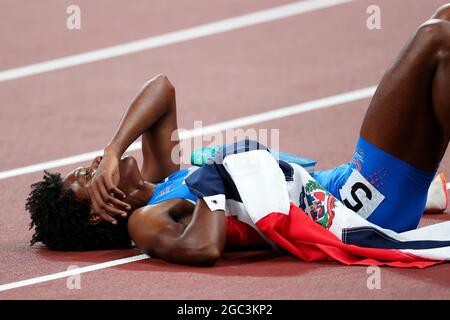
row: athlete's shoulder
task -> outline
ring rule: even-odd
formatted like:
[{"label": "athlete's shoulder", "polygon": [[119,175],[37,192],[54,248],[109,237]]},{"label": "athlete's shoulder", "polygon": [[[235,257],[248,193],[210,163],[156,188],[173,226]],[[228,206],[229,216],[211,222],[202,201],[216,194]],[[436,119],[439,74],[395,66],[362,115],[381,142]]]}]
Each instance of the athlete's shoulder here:
[{"label": "athlete's shoulder", "polygon": [[185,216],[192,213],[194,206],[192,203],[186,201],[182,198],[174,198],[172,199],[168,199],[152,205],[147,205],[133,211],[128,220],[128,228],[137,228],[141,226],[148,227],[152,227],[152,230],[162,227],[170,223],[174,223]]},{"label": "athlete's shoulder", "polygon": [[130,237],[136,245],[137,245],[145,252],[151,251],[151,248],[146,245],[153,243],[163,234],[178,234],[183,226],[175,222],[170,213],[173,211],[177,201],[175,200],[170,200],[154,205],[146,206],[136,209],[131,215],[128,220],[128,232]]},{"label": "athlete's shoulder", "polygon": [[131,236],[141,229],[143,228],[150,231],[161,228],[166,224],[170,222],[167,207],[164,203],[160,203],[155,205],[148,205],[137,209],[133,211],[128,220],[128,230]]}]

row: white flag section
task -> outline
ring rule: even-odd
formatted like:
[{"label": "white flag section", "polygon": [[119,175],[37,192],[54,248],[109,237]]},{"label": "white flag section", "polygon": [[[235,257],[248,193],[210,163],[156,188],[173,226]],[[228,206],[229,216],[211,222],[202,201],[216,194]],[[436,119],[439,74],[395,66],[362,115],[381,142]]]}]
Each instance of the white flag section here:
[{"label": "white flag section", "polygon": [[231,155],[224,158],[223,164],[236,186],[246,209],[252,220],[255,223],[262,218],[269,212],[276,212],[288,214],[290,207],[290,201],[287,190],[285,177],[274,157],[268,152],[264,150],[255,150]]},{"label": "white flag section", "polygon": [[398,267],[425,267],[450,260],[450,222],[441,223],[401,233],[381,228],[369,222],[348,208],[317,183],[303,168],[295,164],[290,164],[294,169],[293,181],[287,181],[277,162],[270,153],[264,150],[255,150],[226,156],[223,161],[223,165],[233,181],[238,191],[249,218],[264,236],[277,246],[306,261],[329,260],[336,260],[349,265],[357,264],[364,265],[386,265]]}]

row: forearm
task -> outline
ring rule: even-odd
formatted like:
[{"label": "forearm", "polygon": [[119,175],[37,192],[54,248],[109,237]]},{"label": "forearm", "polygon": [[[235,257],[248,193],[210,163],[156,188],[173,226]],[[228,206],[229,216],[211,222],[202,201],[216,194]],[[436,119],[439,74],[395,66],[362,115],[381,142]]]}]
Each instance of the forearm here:
[{"label": "forearm", "polygon": [[201,199],[199,199],[190,222],[179,237],[179,241],[183,243],[188,249],[194,253],[196,252],[200,254],[205,253],[213,255],[220,255],[225,244],[226,236],[226,224],[225,215],[222,210],[210,211],[205,202]]},{"label": "forearm", "polygon": [[157,123],[159,119],[163,117],[171,106],[170,101],[171,95],[174,91],[173,87],[165,76],[159,75],[146,83],[127,108],[123,115],[118,127],[112,138],[105,148],[105,153],[112,153],[121,156],[132,143],[143,133]]}]

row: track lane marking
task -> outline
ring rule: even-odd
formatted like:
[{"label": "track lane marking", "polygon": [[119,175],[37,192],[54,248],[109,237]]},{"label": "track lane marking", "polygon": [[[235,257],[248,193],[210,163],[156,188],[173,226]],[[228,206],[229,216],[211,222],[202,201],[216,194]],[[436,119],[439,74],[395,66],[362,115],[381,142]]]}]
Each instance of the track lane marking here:
[{"label": "track lane marking", "polygon": [[118,57],[133,53],[156,48],[209,36],[221,33],[281,19],[338,5],[355,1],[353,0],[307,0],[305,1],[300,1],[255,12],[218,21],[155,36],[150,37],[139,40],[73,55],[6,70],[0,72],[0,82],[12,80],[67,68],[75,66]]},{"label": "track lane marking", "polygon": [[[376,89],[376,85],[365,88],[310,101],[255,114],[234,119],[194,129],[180,131],[179,138],[182,140],[215,133],[229,129],[248,126],[286,117],[293,115],[343,104],[372,97]],[[0,180],[8,178],[32,173],[73,164],[91,160],[98,156],[103,154],[103,149],[77,155],[17,168],[0,172]],[[129,146],[126,152],[136,151],[141,149],[141,142],[135,142]]]},{"label": "track lane marking", "polygon": [[120,259],[97,264],[87,266],[56,273],[48,275],[37,277],[15,282],[0,285],[0,292],[1,292],[21,287],[37,284],[53,280],[55,280],[71,276],[94,271],[112,267],[151,258],[145,254],[142,254]]}]

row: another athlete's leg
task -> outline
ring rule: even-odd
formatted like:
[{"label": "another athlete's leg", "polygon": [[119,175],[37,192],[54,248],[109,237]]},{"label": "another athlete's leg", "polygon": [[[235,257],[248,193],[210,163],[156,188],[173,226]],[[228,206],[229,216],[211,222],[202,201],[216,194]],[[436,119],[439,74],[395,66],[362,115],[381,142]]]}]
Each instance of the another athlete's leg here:
[{"label": "another athlete's leg", "polygon": [[435,170],[443,156],[447,147],[450,135],[450,22],[446,19],[450,18],[450,6],[440,8],[432,18],[439,18],[431,20],[421,25],[413,37],[403,49],[400,55],[384,76],[370,104],[361,129],[361,136],[374,145],[382,149],[417,168],[430,172]]}]

